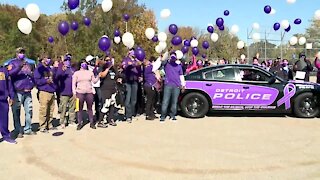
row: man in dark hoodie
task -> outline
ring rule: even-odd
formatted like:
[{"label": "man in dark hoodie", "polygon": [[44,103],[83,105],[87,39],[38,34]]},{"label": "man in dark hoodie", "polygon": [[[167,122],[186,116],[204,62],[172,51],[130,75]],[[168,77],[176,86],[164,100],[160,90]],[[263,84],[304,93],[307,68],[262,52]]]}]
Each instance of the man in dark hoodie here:
[{"label": "man in dark hoodie", "polygon": [[[9,63],[8,68],[9,75],[11,76],[15,94],[14,98],[14,102],[12,108],[13,117],[14,121],[14,128],[15,128],[14,132],[18,134],[17,138],[23,138],[23,134],[28,135],[32,135],[37,134],[32,131],[32,126],[31,128],[33,112],[32,97],[31,92],[34,87],[34,79],[32,70],[32,66],[25,60],[25,51],[22,47],[16,49],[16,58]],[[26,127],[22,128],[20,119],[21,105],[23,105],[25,112],[25,126]]]},{"label": "man in dark hoodie", "polygon": [[[60,124],[62,129],[64,129],[65,128],[67,124],[73,126],[75,126],[76,118],[75,108],[76,104],[76,100],[73,96],[72,87],[72,77],[75,71],[76,70],[71,67],[71,59],[65,59],[63,63],[58,68],[56,77],[60,85],[57,91],[60,95],[60,107],[61,111],[60,118]],[[69,118],[69,122],[66,122],[66,118],[67,106],[69,110],[68,112]]]},{"label": "man in dark hoodie", "polygon": [[306,60],[306,55],[304,53],[300,53],[299,56],[299,60],[297,61],[296,62],[293,67],[293,71],[296,72],[300,71],[305,73],[305,75],[304,79],[297,79],[299,80],[303,80],[308,82],[310,78],[310,73],[313,69],[313,67],[311,63],[307,58]]},{"label": "man in dark hoodie", "polygon": [[[0,66],[0,132],[2,136],[3,141],[4,141],[11,144],[16,144],[17,142],[10,137],[10,132],[8,128],[8,124],[9,118],[8,119],[9,108],[9,104],[12,105],[12,102],[14,97],[14,93],[12,83],[10,77],[6,68],[2,66]],[[10,98],[9,103],[8,102],[8,98]]]},{"label": "man in dark hoodie", "polygon": [[49,57],[45,57],[41,59],[41,64],[39,64],[35,71],[34,76],[37,87],[39,91],[39,101],[40,105],[39,110],[39,118],[40,132],[47,133],[48,133],[48,130],[53,130],[57,129],[52,126],[52,125],[54,106],[54,94],[57,90],[56,85],[56,74],[55,74],[53,69],[49,68],[52,62],[50,58]]}]

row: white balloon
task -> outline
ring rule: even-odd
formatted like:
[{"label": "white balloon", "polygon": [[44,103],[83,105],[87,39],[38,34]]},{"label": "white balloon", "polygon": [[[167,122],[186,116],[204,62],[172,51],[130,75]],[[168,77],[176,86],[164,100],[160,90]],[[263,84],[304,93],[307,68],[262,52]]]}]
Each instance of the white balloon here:
[{"label": "white balloon", "polygon": [[260,25],[257,23],[253,23],[252,28],[255,30],[259,30],[260,29]]},{"label": "white balloon", "polygon": [[119,37],[114,37],[114,41],[117,45],[118,44],[121,42],[121,38]]},{"label": "white balloon", "polygon": [[246,56],[243,54],[239,57],[243,60],[245,60]]},{"label": "white balloon", "polygon": [[163,9],[160,14],[161,18],[165,19],[170,17],[171,13],[172,12],[168,9]]},{"label": "white balloon", "polygon": [[163,32],[161,32],[158,34],[158,38],[160,42],[166,42],[167,38],[167,34]]},{"label": "white balloon", "polygon": [[35,22],[39,19],[40,15],[40,10],[37,4],[28,4],[25,10],[28,18],[31,20]]},{"label": "white balloon", "polygon": [[231,34],[236,35],[239,31],[239,26],[237,25],[233,25],[231,28]]},{"label": "white balloon", "polygon": [[131,45],[132,47],[132,42],[134,46],[134,38],[132,34],[133,33],[127,32],[124,34],[123,33],[122,40],[123,44],[127,47],[130,48]]},{"label": "white balloon", "polygon": [[270,14],[271,15],[272,15],[276,14],[276,10],[273,8],[272,7]]},{"label": "white balloon", "polygon": [[219,38],[219,35],[216,33],[212,33],[211,35],[211,39],[213,42],[217,42]]},{"label": "white balloon", "polygon": [[287,29],[290,25],[289,21],[288,20],[284,20],[281,22],[281,26],[283,29]]},{"label": "white balloon", "polygon": [[162,51],[161,47],[159,46],[161,45],[157,45],[155,48],[155,51],[160,54]]},{"label": "white balloon", "polygon": [[260,40],[260,34],[258,33],[254,33],[252,36],[253,41],[255,42],[259,42]]},{"label": "white balloon", "polygon": [[320,20],[320,10],[316,10],[318,11],[315,11],[314,17],[316,20]]},{"label": "white balloon", "polygon": [[26,18],[23,18],[19,19],[19,20],[17,24],[18,28],[22,33],[27,34],[27,35],[31,33],[32,29],[32,24],[30,20]]},{"label": "white balloon", "polygon": [[160,45],[161,50],[165,50],[167,46],[167,43],[165,42],[159,42],[159,47]]},{"label": "white balloon", "polygon": [[292,4],[293,4],[297,1],[295,0],[287,0],[287,3]]},{"label": "white balloon", "polygon": [[237,44],[237,48],[239,49],[243,49],[245,45],[246,44],[242,41],[239,41]]},{"label": "white balloon", "polygon": [[178,50],[175,52],[178,60],[182,59],[183,57],[183,52],[180,50]]},{"label": "white balloon", "polygon": [[316,56],[316,57],[320,58],[320,52],[318,52]]},{"label": "white balloon", "polygon": [[103,0],[101,6],[102,6],[102,10],[105,12],[109,12],[112,8],[113,7],[113,3],[112,0]]},{"label": "white balloon", "polygon": [[145,34],[150,41],[155,35],[155,30],[152,28],[147,28],[145,32]]},{"label": "white balloon", "polygon": [[127,47],[130,49],[132,49],[133,48],[135,43],[133,39],[132,41],[128,43]]},{"label": "white balloon", "polygon": [[304,37],[300,37],[299,40],[299,45],[304,45],[306,42],[306,38]]},{"label": "white balloon", "polygon": [[290,38],[290,45],[294,46],[295,45],[298,43],[298,38],[295,36],[294,36]]},{"label": "white balloon", "polygon": [[193,39],[190,44],[191,44],[191,47],[198,47],[199,42],[197,41],[199,40]]}]

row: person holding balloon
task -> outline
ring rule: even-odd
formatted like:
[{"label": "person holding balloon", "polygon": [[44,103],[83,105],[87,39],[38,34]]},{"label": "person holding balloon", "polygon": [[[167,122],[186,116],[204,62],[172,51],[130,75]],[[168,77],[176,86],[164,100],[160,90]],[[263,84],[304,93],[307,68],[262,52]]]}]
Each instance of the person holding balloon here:
[{"label": "person holding balloon", "polygon": [[317,74],[317,83],[320,83],[320,54],[319,52],[316,56],[314,63],[315,63],[315,67],[318,69]]},{"label": "person holding balloon", "polygon": [[135,109],[137,101],[138,83],[138,82],[142,80],[142,77],[141,62],[135,58],[135,51],[136,50],[132,49],[128,52],[128,56],[124,58],[122,62],[123,72],[125,76],[126,95],[125,104],[125,115],[128,123],[132,123],[132,119],[135,114]]},{"label": "person holding balloon", "polygon": [[43,56],[43,58],[41,58],[41,64],[39,64],[35,71],[34,76],[37,88],[38,88],[39,92],[39,126],[40,132],[44,133],[48,133],[50,129],[51,130],[56,130],[56,128],[52,125],[54,106],[54,101],[55,97],[54,94],[57,90],[57,81],[56,74],[52,68],[50,66],[52,63],[52,59],[47,56]]},{"label": "person holding balloon", "polygon": [[299,60],[295,62],[295,63],[293,67],[293,71],[297,73],[301,74],[301,76],[296,76],[296,79],[300,80],[304,80],[304,81],[308,82],[310,78],[310,73],[313,69],[313,67],[311,63],[307,58],[306,60],[306,56],[303,52],[299,54]]},{"label": "person holding balloon", "polygon": [[93,112],[92,108],[94,101],[94,96],[95,92],[94,91],[93,84],[99,81],[101,77],[95,77],[93,72],[89,70],[88,69],[88,64],[85,60],[84,62],[82,62],[80,66],[80,70],[77,71],[73,74],[72,79],[72,90],[74,98],[78,98],[79,100],[79,111],[77,114],[78,119],[78,123],[77,130],[81,130],[84,124],[83,123],[83,108],[85,101],[87,105],[87,110],[89,118],[90,124],[90,128],[95,129],[97,129],[96,128],[93,117]]},{"label": "person holding balloon", "polygon": [[176,123],[176,117],[178,101],[178,98],[181,90],[183,91],[185,88],[185,81],[181,64],[177,58],[176,54],[177,53],[174,52],[170,53],[170,59],[168,60],[164,66],[165,73],[164,88],[162,105],[161,110],[161,114],[160,121],[161,123],[165,122],[167,116],[169,104],[171,108],[169,115],[171,120]]},{"label": "person holding balloon", "polygon": [[146,93],[147,102],[146,103],[146,120],[153,120],[157,118],[154,113],[154,112],[156,101],[157,90],[160,88],[159,83],[161,81],[161,77],[157,76],[156,73],[159,69],[161,66],[162,62],[160,56],[157,60],[156,58],[152,56],[148,61],[147,58],[144,62],[144,89]]},{"label": "person holding balloon", "polygon": [[[33,112],[32,103],[33,105],[31,92],[35,85],[34,78],[33,69],[31,65],[25,59],[25,49],[19,47],[16,51],[16,58],[9,63],[8,67],[8,71],[12,81],[15,93],[14,98],[14,102],[12,107],[12,111],[14,123],[14,132],[18,134],[17,138],[23,138],[23,134],[28,135],[35,135],[36,133],[32,131],[32,126],[31,128]],[[21,125],[20,113],[22,104],[25,111],[25,126],[23,129]]]}]

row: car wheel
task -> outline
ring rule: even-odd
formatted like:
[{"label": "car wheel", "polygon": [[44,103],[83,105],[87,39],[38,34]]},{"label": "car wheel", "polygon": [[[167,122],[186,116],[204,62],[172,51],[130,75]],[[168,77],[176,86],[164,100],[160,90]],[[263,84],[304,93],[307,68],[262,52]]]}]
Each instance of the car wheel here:
[{"label": "car wheel", "polygon": [[296,98],[294,104],[294,112],[297,117],[302,118],[313,118],[318,116],[320,111],[318,106],[317,97],[315,96],[311,93],[303,93]]},{"label": "car wheel", "polygon": [[182,100],[181,103],[181,110],[184,116],[188,117],[189,118],[199,118],[203,117],[208,113],[209,109],[209,104],[207,98],[203,95],[199,93],[190,93],[186,95],[185,95]]}]

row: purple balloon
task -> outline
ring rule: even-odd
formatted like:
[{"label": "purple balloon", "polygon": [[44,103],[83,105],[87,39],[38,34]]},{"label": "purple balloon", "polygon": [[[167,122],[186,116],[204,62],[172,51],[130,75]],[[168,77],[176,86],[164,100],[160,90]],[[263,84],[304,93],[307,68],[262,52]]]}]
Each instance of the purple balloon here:
[{"label": "purple balloon", "polygon": [[180,45],[182,42],[182,38],[179,36],[174,36],[171,41],[172,44],[176,46]]},{"label": "purple balloon", "polygon": [[107,37],[104,37],[100,38],[100,39],[98,44],[100,49],[105,52],[110,48],[111,44],[111,42],[109,38]]},{"label": "purple balloon", "polygon": [[54,38],[51,36],[48,37],[48,42],[51,43],[55,42],[54,41]]},{"label": "purple balloon", "polygon": [[120,30],[118,29],[117,28],[114,32],[114,36],[117,37],[119,37],[121,34]]},{"label": "purple balloon", "polygon": [[175,24],[171,24],[169,27],[169,32],[174,35],[176,35],[178,31],[178,26]]},{"label": "purple balloon", "polygon": [[204,55],[203,53],[202,58],[206,58],[207,57],[205,53]]},{"label": "purple balloon", "polygon": [[130,15],[126,14],[124,14],[123,17],[126,22],[128,22],[130,18]]},{"label": "purple balloon", "polygon": [[134,53],[136,58],[141,61],[143,61],[144,60],[146,56],[145,51],[141,48],[137,48]]},{"label": "purple balloon", "polygon": [[91,22],[91,19],[87,17],[85,17],[84,16],[83,21],[86,26],[90,26]]},{"label": "purple balloon", "polygon": [[284,30],[287,32],[289,32],[291,29],[291,25],[289,25],[289,27]]},{"label": "purple balloon", "polygon": [[199,53],[199,49],[197,47],[193,47],[195,48],[192,48],[192,51],[193,55],[197,56]]},{"label": "purple balloon", "polygon": [[223,18],[217,18],[216,23],[217,26],[219,27],[224,25],[224,21]]},{"label": "purple balloon", "polygon": [[73,21],[72,23],[71,21],[71,29],[75,31],[79,29],[78,28],[79,26],[77,21]]},{"label": "purple balloon", "polygon": [[158,42],[158,36],[154,36],[152,39],[153,42]]},{"label": "purple balloon", "polygon": [[182,54],[186,54],[189,50],[189,47],[187,46],[183,46],[181,49],[181,51],[184,53]]},{"label": "purple balloon", "polygon": [[300,18],[296,18],[298,19],[295,19],[294,24],[298,25],[302,23],[302,20]]},{"label": "purple balloon", "polygon": [[267,14],[270,14],[272,9],[270,5],[266,5],[264,8],[264,12]]},{"label": "purple balloon", "polygon": [[213,33],[214,31],[214,27],[213,26],[209,26],[208,25],[207,30],[209,33]]},{"label": "purple balloon", "polygon": [[60,22],[58,25],[58,29],[60,33],[64,36],[67,35],[68,31],[69,33],[69,26],[68,22],[64,21]]},{"label": "purple balloon", "polygon": [[184,44],[186,47],[190,47],[191,45],[189,40],[185,40],[184,43]]},{"label": "purple balloon", "polygon": [[279,30],[281,26],[280,23],[275,23],[273,27],[273,28],[275,31]]},{"label": "purple balloon", "polygon": [[202,45],[204,49],[208,49],[210,46],[209,42],[207,41],[203,41]]},{"label": "purple balloon", "polygon": [[225,28],[224,25],[220,26],[219,29],[220,31],[224,31]]},{"label": "purple balloon", "polygon": [[68,0],[68,7],[72,10],[76,9],[79,5],[80,1],[79,3],[79,0]]},{"label": "purple balloon", "polygon": [[225,10],[224,13],[225,16],[229,16],[230,13],[229,10]]}]

